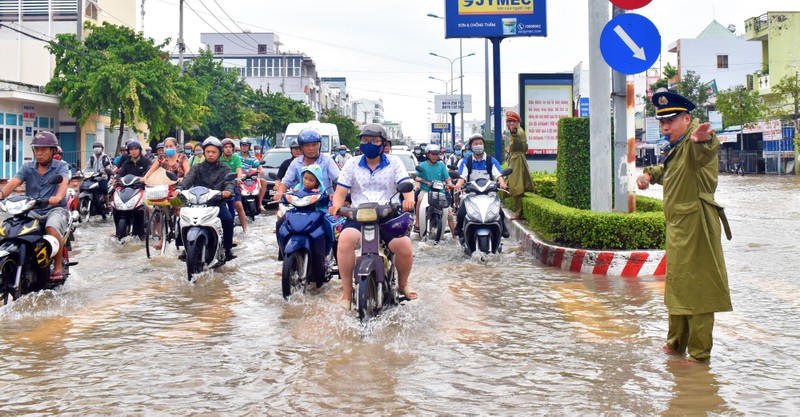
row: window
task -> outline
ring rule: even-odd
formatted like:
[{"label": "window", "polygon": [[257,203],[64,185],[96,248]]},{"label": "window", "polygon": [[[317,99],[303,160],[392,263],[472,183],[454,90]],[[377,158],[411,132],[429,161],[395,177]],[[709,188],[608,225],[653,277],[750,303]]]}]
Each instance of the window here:
[{"label": "window", "polygon": [[214,54],[223,54],[224,52],[223,45],[219,44],[215,45],[214,46]]},{"label": "window", "polygon": [[728,55],[717,55],[717,68],[720,69],[727,69],[728,67]]},{"label": "window", "polygon": [[287,76],[292,77],[301,77],[301,66],[302,60],[299,58],[288,58],[287,67]]},{"label": "window", "polygon": [[267,45],[265,44],[259,44],[257,48],[258,48],[258,54],[262,55],[267,54]]},{"label": "window", "polygon": [[278,77],[282,76],[283,71],[282,70],[282,58],[267,58],[267,77]]},{"label": "window", "polygon": [[247,77],[264,77],[266,68],[265,67],[266,58],[247,58]]}]

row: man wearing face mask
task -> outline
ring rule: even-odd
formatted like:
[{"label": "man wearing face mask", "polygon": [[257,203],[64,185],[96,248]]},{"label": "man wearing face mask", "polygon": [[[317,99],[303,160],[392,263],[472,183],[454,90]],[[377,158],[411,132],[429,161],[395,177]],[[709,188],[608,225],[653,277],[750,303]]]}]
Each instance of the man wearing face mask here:
[{"label": "man wearing face mask", "polygon": [[278,191],[274,199],[279,202],[288,189],[294,188],[302,179],[303,175],[303,168],[310,165],[315,164],[319,165],[322,169],[323,186],[328,190],[333,189],[333,186],[340,173],[340,171],[335,161],[330,155],[321,153],[320,148],[322,140],[322,136],[320,132],[313,128],[306,128],[299,133],[297,139],[302,154],[292,160],[285,176],[281,179],[281,183],[277,185]]},{"label": "man wearing face mask", "polygon": [[85,170],[93,172],[103,172],[102,178],[98,184],[101,192],[104,198],[106,208],[109,207],[108,180],[113,174],[113,168],[111,160],[104,152],[104,146],[102,142],[98,141],[93,143],[92,154],[87,161]]},{"label": "man wearing face mask", "polygon": [[[481,134],[476,133],[471,136],[468,143],[473,155],[463,158],[459,165],[459,172],[461,176],[456,185],[455,189],[458,194],[465,183],[473,181],[479,178],[487,178],[492,181],[496,181],[502,189],[508,189],[503,177],[501,167],[498,161],[490,155],[485,153],[485,141]],[[465,204],[461,204],[458,209],[455,236],[461,236],[467,208]],[[502,227],[502,236],[507,239],[510,235],[505,222],[504,210],[500,210],[500,214]]]},{"label": "man wearing face mask", "polygon": [[347,148],[345,145],[341,145],[338,150],[338,153],[336,157],[335,156],[335,161],[338,167],[342,168],[346,162],[351,156],[347,154]]}]

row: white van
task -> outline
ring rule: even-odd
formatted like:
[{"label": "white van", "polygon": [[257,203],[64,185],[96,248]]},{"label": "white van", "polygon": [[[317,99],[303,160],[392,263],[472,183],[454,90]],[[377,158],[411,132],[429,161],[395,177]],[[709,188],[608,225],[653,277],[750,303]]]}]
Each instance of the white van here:
[{"label": "white van", "polygon": [[322,123],[316,120],[314,120],[304,123],[291,123],[286,127],[282,145],[286,148],[295,139],[304,128],[315,128],[321,133],[322,141],[320,151],[322,153],[335,153],[340,144],[340,140],[337,125],[330,123]]}]

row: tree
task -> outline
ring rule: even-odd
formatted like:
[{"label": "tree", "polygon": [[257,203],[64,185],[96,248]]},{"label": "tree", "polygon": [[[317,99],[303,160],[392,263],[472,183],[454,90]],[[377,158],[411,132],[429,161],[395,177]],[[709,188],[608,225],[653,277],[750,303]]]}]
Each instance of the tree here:
[{"label": "tree", "polygon": [[760,97],[758,91],[746,89],[743,85],[739,85],[730,89],[718,92],[716,98],[716,109],[721,112],[723,121],[723,128],[733,125],[739,125],[746,126],[759,120],[763,114]]},{"label": "tree", "polygon": [[246,131],[245,121],[247,114],[245,97],[253,90],[247,84],[240,80],[236,71],[228,71],[223,67],[221,62],[215,60],[210,51],[201,50],[199,55],[193,59],[186,69],[186,75],[196,80],[208,92],[204,104],[206,111],[200,118],[200,122],[194,133],[201,137],[214,136],[221,138],[228,136],[242,136]]},{"label": "tree", "polygon": [[707,109],[704,107],[708,100],[709,96],[707,89],[704,83],[702,83],[699,76],[693,71],[689,70],[681,79],[676,88],[676,92],[687,98],[697,106],[697,108],[691,112],[691,116],[703,122],[708,121]]},{"label": "tree", "polygon": [[264,114],[267,118],[261,117],[259,121],[252,125],[252,131],[258,134],[263,135],[269,138],[275,138],[278,133],[283,133],[289,123],[298,122],[305,122],[314,119],[314,113],[306,104],[301,101],[292,99],[280,93],[266,93],[261,90],[250,90],[246,97],[246,103],[248,108],[255,114]]},{"label": "tree", "polygon": [[91,31],[82,45],[75,34],[59,34],[56,41],[46,46],[55,57],[56,63],[53,77],[44,88],[47,93],[61,95],[60,107],[68,107],[69,114],[77,119],[78,125],[82,125],[94,114],[109,114],[111,126],[119,126],[120,133],[117,139],[117,150],[121,144],[124,128],[129,124],[136,131],[135,122],[146,122],[154,136],[160,135],[177,125],[187,128],[196,124],[204,94],[194,80],[179,77],[179,68],[164,59],[165,54],[162,50],[170,41],[156,45],[152,38],[147,38],[127,27],[104,23],[100,27],[87,22],[85,28]]},{"label": "tree", "polygon": [[[669,63],[664,66],[662,77],[660,78],[654,83],[649,86],[650,91],[654,94],[661,88],[668,89],[669,85],[669,79],[673,77],[677,74],[677,68],[673,66]],[[649,100],[645,100],[645,114],[648,116],[655,116],[655,107],[652,102],[653,101]]]},{"label": "tree", "polygon": [[[787,105],[791,106],[793,110],[793,114],[789,115],[784,112],[777,112],[785,119],[793,118],[796,133],[800,127],[800,75],[796,73],[794,74],[789,74],[781,79],[778,84],[772,86],[771,92],[776,96],[778,102],[782,105]],[[796,161],[800,152],[800,137],[795,133],[794,143],[795,147],[795,157]],[[795,172],[800,176],[800,170],[796,169]]]},{"label": "tree", "polygon": [[324,123],[332,123],[336,125],[338,130],[341,144],[346,145],[350,150],[357,148],[360,142],[357,136],[359,132],[353,119],[339,114],[333,109],[326,109],[320,119],[320,121]]}]

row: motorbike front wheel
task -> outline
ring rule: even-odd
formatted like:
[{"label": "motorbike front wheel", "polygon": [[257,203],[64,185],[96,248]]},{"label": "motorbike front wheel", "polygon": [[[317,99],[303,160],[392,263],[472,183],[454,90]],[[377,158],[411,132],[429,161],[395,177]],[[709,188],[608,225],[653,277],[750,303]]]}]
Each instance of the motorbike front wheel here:
[{"label": "motorbike front wheel", "polygon": [[165,252],[167,244],[167,220],[163,210],[156,209],[151,214],[147,223],[146,228],[145,240],[146,254],[148,258],[158,255],[163,255]]},{"label": "motorbike front wheel", "polygon": [[477,246],[478,250],[484,253],[490,253],[490,236],[486,235],[479,235],[481,236],[477,236]]},{"label": "motorbike front wheel", "polygon": [[21,280],[19,287],[14,288],[18,266],[16,261],[10,256],[7,256],[0,261],[0,285],[2,288],[2,293],[0,297],[2,299],[3,305],[7,305],[11,301],[19,299],[24,292],[23,290],[24,280]]},{"label": "motorbike front wheel", "polygon": [[284,256],[282,274],[282,286],[283,298],[288,299],[294,292],[305,292],[308,272],[308,253],[304,250],[300,250]]},{"label": "motorbike front wheel", "polygon": [[116,228],[116,236],[118,240],[122,240],[127,234],[127,219],[124,217],[120,216],[117,223]]},{"label": "motorbike front wheel", "polygon": [[91,214],[92,205],[90,197],[85,197],[80,199],[78,211],[79,211],[79,219],[81,223],[89,222],[88,221]]},{"label": "motorbike front wheel", "polygon": [[369,276],[363,277],[357,285],[358,309],[359,319],[363,321],[376,316],[380,312],[383,302],[383,293],[377,281],[376,273],[372,272]]},{"label": "motorbike front wheel", "polygon": [[188,279],[190,282],[193,276],[202,272],[204,266],[202,257],[205,250],[206,243],[203,237],[199,237],[192,245],[186,245],[186,259]]},{"label": "motorbike front wheel", "polygon": [[428,229],[428,234],[431,239],[436,243],[440,242],[442,235],[442,226],[441,217],[436,214],[432,214],[430,218]]}]

